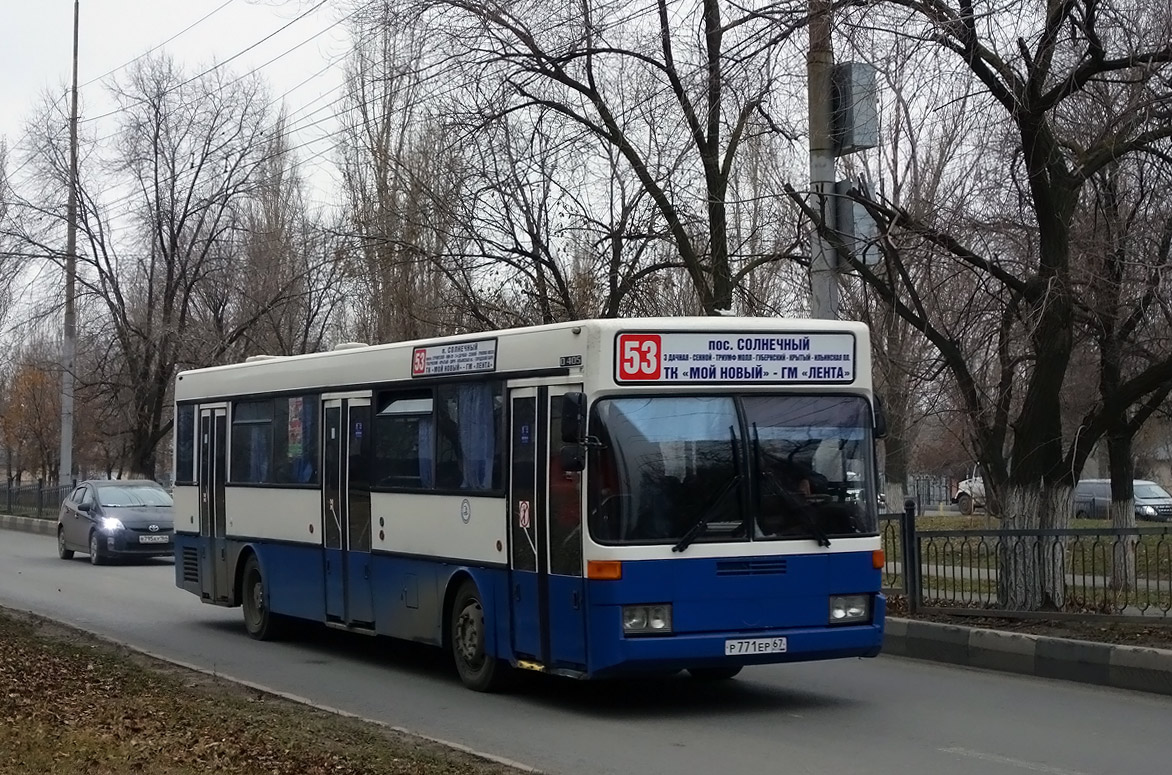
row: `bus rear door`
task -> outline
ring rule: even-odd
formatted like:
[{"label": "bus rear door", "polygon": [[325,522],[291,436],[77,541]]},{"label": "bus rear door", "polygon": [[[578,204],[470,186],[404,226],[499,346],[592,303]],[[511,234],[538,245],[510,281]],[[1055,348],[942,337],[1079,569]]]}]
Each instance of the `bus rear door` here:
[{"label": "bus rear door", "polygon": [[221,407],[201,408],[199,418],[199,438],[198,487],[201,546],[200,569],[201,598],[224,603],[228,602],[233,578],[227,567],[225,484],[227,472],[227,408]]},{"label": "bus rear door", "polygon": [[584,582],[582,573],[581,472],[563,472],[560,462],[561,441],[560,418],[562,393],[580,390],[581,386],[555,385],[511,389],[510,546],[513,651],[520,659],[536,661],[547,670],[586,670]]},{"label": "bus rear door", "polygon": [[369,393],[338,396],[323,396],[323,512],[324,564],[327,623],[364,628],[373,628],[373,603],[371,579],[371,513],[366,451],[370,443],[370,397]]}]

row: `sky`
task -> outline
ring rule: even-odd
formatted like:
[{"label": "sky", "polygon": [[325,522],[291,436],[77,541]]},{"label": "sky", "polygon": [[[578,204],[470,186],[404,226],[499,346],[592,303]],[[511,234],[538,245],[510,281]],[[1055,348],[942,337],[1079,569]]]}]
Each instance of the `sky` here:
[{"label": "sky", "polygon": [[[192,76],[217,63],[239,75],[258,68],[268,83],[274,98],[283,95],[293,129],[293,143],[306,161],[305,172],[319,199],[329,187],[329,136],[333,129],[330,105],[342,81],[343,64],[349,43],[338,2],[315,0],[80,0],[79,69],[80,118],[98,117],[112,107],[103,85],[114,75],[125,74],[125,65],[155,49],[166,52]],[[19,167],[27,122],[46,93],[63,100],[64,115],[68,114],[68,91],[71,75],[73,0],[0,0],[0,132],[9,146],[9,172]],[[103,137],[114,127],[110,118],[92,118],[86,123]]]}]

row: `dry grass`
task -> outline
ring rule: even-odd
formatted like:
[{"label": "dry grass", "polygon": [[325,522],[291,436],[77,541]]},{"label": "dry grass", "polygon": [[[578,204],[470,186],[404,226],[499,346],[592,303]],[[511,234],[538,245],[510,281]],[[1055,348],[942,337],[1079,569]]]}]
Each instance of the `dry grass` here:
[{"label": "dry grass", "polygon": [[37,618],[0,611],[0,775],[77,772],[89,775],[232,773],[283,775],[450,775],[457,773],[511,775],[517,771],[374,725],[326,713],[149,658],[88,635]]}]

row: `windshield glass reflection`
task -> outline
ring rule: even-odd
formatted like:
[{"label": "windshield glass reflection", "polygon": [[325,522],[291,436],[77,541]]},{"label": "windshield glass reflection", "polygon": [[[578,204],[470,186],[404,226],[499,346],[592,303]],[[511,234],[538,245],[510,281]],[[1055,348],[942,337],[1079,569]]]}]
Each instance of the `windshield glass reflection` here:
[{"label": "windshield glass reflection", "polygon": [[680,552],[693,542],[813,538],[826,545],[832,537],[874,532],[876,515],[869,407],[863,398],[851,396],[704,396],[601,399],[594,407],[591,428],[601,444],[591,452],[589,526],[594,539],[604,543],[672,543]]}]

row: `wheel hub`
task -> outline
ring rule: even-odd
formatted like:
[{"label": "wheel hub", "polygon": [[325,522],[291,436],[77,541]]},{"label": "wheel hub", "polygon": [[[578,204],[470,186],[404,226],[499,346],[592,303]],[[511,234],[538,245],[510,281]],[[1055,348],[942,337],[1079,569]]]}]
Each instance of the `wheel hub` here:
[{"label": "wheel hub", "polygon": [[474,602],[470,602],[462,609],[457,622],[456,643],[462,660],[469,665],[475,667],[483,661],[482,635],[483,627],[483,613],[479,605]]}]

